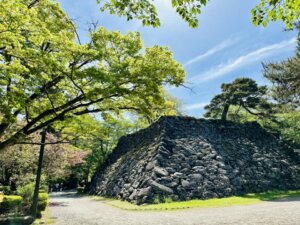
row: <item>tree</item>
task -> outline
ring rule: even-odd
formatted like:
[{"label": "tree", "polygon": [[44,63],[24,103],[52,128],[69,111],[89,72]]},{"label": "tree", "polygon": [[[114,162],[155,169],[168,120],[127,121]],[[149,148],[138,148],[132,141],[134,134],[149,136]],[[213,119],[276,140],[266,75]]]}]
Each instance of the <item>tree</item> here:
[{"label": "tree", "polygon": [[[35,179],[35,174],[37,167],[37,163],[39,155],[39,145],[21,144],[10,146],[10,147],[0,154],[0,183],[14,187],[24,186],[34,181]],[[82,163],[83,158],[86,153],[79,149],[69,144],[49,145],[51,144],[45,146],[45,152],[43,164],[43,180],[49,183],[57,181],[59,179],[66,179],[69,175],[71,166]],[[40,135],[38,131],[28,137],[30,142],[35,143],[40,142]],[[47,143],[55,143],[59,141],[59,138],[49,132],[46,139]],[[79,158],[78,155],[82,155]]]},{"label": "tree", "polygon": [[238,78],[231,83],[221,85],[222,93],[215,96],[211,101],[209,105],[205,106],[205,108],[207,111],[204,115],[205,117],[214,118],[221,118],[224,122],[227,118],[227,115],[231,106],[237,106],[238,108],[236,113],[238,113],[240,109],[243,109],[249,113],[256,116],[265,117],[270,117],[273,113],[273,109],[271,104],[267,101],[265,97],[267,90],[267,86],[258,86],[256,82],[249,78]]},{"label": "tree", "polygon": [[[57,3],[49,0],[34,1],[24,0],[11,1],[5,0],[1,2],[0,11],[1,18],[0,29],[0,151],[9,146],[14,144],[51,123],[89,113],[106,112],[112,112],[117,113],[123,110],[136,111],[141,114],[151,115],[153,107],[164,105],[165,100],[163,91],[163,83],[178,86],[183,83],[185,74],[183,67],[173,59],[172,52],[166,48],[157,46],[145,49],[144,53],[140,53],[143,47],[139,33],[130,33],[123,35],[118,32],[109,32],[103,28],[95,29],[90,32],[91,39],[89,43],[81,44],[80,39],[76,40],[77,33],[75,25],[70,20]],[[19,123],[17,118],[24,118],[24,123]]]},{"label": "tree", "polygon": [[275,100],[281,104],[289,105],[295,108],[300,107],[300,24],[297,25],[299,30],[297,40],[297,50],[295,56],[277,63],[273,63],[263,64],[263,74],[272,84],[272,96]]},{"label": "tree", "polygon": [[[252,20],[255,25],[261,25],[266,26],[271,21],[275,21],[282,20],[285,24],[286,28],[292,28],[293,24],[300,18],[300,4],[299,0],[261,0],[259,4],[254,8],[252,10]],[[155,5],[149,0],[141,0],[137,1],[133,0],[112,0],[108,1],[98,0],[96,1],[101,4],[101,10],[108,10],[112,14],[117,14],[121,16],[126,16],[128,20],[135,18],[142,20],[144,25],[150,25],[156,27],[160,25],[160,21],[156,11]],[[192,27],[198,27],[198,19],[197,17],[201,12],[202,7],[206,5],[209,0],[173,0],[171,2],[172,6],[181,17],[185,21]]]},{"label": "tree", "polygon": [[287,29],[293,28],[293,24],[297,22],[299,20],[300,14],[300,1],[298,0],[261,0],[259,4],[251,11],[252,13],[252,20],[255,25],[260,25],[267,26],[268,23],[272,21],[278,21],[280,20],[284,22]]}]

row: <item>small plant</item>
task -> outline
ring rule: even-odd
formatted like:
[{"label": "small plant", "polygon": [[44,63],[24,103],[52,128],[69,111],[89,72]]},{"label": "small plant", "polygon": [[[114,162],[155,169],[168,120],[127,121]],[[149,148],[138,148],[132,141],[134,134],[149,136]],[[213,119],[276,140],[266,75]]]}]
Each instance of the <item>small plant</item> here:
[{"label": "small plant", "polygon": [[165,197],[164,199],[164,203],[172,203],[173,202],[172,198],[168,197]]},{"label": "small plant", "polygon": [[160,199],[157,195],[153,200],[153,204],[159,204],[160,203]]}]

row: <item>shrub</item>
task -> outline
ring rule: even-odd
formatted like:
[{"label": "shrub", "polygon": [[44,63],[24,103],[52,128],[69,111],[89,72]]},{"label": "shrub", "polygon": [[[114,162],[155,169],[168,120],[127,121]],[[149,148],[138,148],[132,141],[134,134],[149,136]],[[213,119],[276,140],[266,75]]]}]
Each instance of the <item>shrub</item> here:
[{"label": "shrub", "polygon": [[20,212],[20,210],[22,203],[22,197],[20,196],[16,196],[10,195],[12,196],[5,196],[4,195],[3,200],[0,204],[0,212],[3,213],[16,213]]},{"label": "shrub", "polygon": [[[18,194],[23,197],[23,201],[22,208],[24,212],[24,213],[28,214],[31,212],[31,208],[32,204],[35,185],[36,184],[32,183],[18,189]],[[42,190],[40,190],[39,193],[37,211],[38,211],[37,214],[40,215],[40,212],[45,210],[48,204],[48,193]]]},{"label": "shrub", "polygon": [[78,195],[79,194],[83,194],[85,190],[85,188],[83,187],[78,187],[77,190]]},{"label": "shrub", "polygon": [[48,193],[42,192],[39,193],[38,202],[38,211],[44,211],[46,208],[48,204]]},{"label": "shrub", "polygon": [[0,192],[2,192],[6,195],[8,195],[12,194],[12,190],[11,192],[10,186],[0,186]]},{"label": "shrub", "polygon": [[25,214],[29,214],[31,209],[32,202],[34,190],[35,185],[33,184],[35,183],[31,183],[22,187],[18,188],[17,192],[18,194],[19,195],[23,197],[23,201],[22,208]]}]

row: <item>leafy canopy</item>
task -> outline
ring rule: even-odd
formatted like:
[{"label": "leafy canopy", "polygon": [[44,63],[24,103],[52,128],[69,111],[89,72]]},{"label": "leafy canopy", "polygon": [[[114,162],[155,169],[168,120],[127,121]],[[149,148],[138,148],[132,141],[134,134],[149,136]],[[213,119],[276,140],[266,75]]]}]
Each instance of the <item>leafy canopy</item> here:
[{"label": "leafy canopy", "polygon": [[[52,123],[88,113],[113,113],[117,114],[125,110],[136,111],[141,114],[152,115],[154,109],[165,104],[165,96],[162,84],[168,84],[177,86],[183,83],[185,74],[183,67],[173,59],[172,53],[168,48],[156,46],[144,49],[139,33],[131,32],[125,35],[118,32],[110,32],[102,27],[90,32],[91,39],[89,43],[81,44],[76,41],[76,28],[56,2],[48,0],[42,0],[32,5],[30,0],[3,0],[0,6],[1,21],[0,28],[0,150],[7,146],[15,143],[20,139]],[[18,118],[25,119],[22,123],[18,123]]]},{"label": "leafy canopy", "polygon": [[265,97],[267,90],[267,86],[258,86],[256,82],[249,78],[238,78],[231,83],[225,83],[221,85],[222,93],[215,96],[211,101],[209,105],[205,106],[205,108],[207,111],[204,115],[205,117],[214,118],[220,118],[223,120],[227,120],[227,115],[231,106],[238,106],[237,114],[239,111],[239,109],[243,109],[249,113],[256,116],[270,116],[272,113],[272,104],[268,103]]},{"label": "leafy canopy", "polygon": [[259,4],[253,9],[252,10],[252,20],[255,25],[260,25],[267,26],[268,23],[272,21],[283,21],[287,29],[288,28],[292,28],[294,23],[295,23],[299,20],[300,16],[300,1],[298,0],[261,0]]},{"label": "leafy canopy", "polygon": [[[255,25],[261,25],[266,26],[271,21],[275,21],[282,20],[285,24],[286,28],[292,28],[293,24],[300,18],[300,0],[261,0],[259,4],[254,8],[252,10],[252,20]],[[101,10],[108,10],[112,14],[116,14],[120,16],[126,16],[129,21],[134,18],[142,20],[144,25],[150,25],[154,27],[160,26],[160,22],[155,5],[155,1],[145,0],[96,0],[101,6]],[[209,0],[173,0],[169,2],[183,20],[187,22],[192,27],[198,27],[198,15],[201,14],[201,9],[207,4]]]}]

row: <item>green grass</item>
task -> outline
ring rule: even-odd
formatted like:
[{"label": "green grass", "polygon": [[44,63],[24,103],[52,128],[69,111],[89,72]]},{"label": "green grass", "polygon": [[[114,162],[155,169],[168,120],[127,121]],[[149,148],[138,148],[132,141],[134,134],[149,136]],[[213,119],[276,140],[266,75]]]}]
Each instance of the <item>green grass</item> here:
[{"label": "green grass", "polygon": [[169,201],[165,203],[154,204],[146,205],[141,205],[141,206],[124,201],[112,199],[110,199],[96,196],[92,199],[99,201],[103,201],[107,204],[121,209],[128,210],[173,210],[193,208],[201,208],[222,207],[226,207],[240,205],[245,205],[256,204],[260,203],[264,201],[269,201],[283,199],[287,198],[292,197],[300,196],[300,189],[295,191],[274,191],[262,193],[254,194],[248,194],[244,196],[237,196],[225,198],[204,200],[194,200],[178,202],[171,202]]},{"label": "green grass", "polygon": [[36,219],[32,225],[38,225],[42,224],[47,225],[56,223],[54,222],[56,221],[52,218],[50,216],[49,208],[47,207],[43,213],[42,211],[42,218],[38,219]]}]

